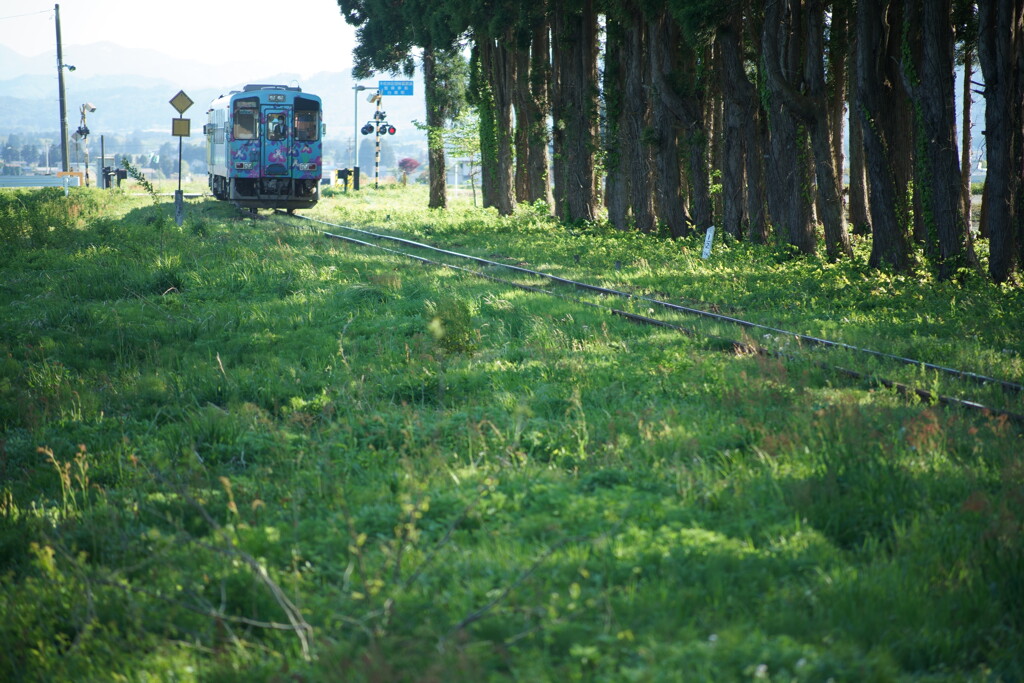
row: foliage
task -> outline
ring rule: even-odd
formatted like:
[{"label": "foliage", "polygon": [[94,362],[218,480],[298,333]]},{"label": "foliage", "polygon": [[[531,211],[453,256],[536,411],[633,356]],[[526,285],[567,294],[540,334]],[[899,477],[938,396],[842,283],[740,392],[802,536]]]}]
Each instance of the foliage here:
[{"label": "foliage", "polygon": [[408,158],[404,158],[398,162],[398,168],[406,173],[410,173],[414,172],[416,168],[420,167],[420,162],[414,159],[406,157]]},{"label": "foliage", "polygon": [[[61,240],[35,242],[14,230],[0,237],[0,614],[0,678],[7,680],[797,680],[1018,680],[1023,674],[1020,615],[1024,511],[1020,424],[907,401],[875,385],[829,375],[791,339],[758,339],[788,352],[786,358],[720,352],[709,336],[743,333],[709,324],[692,337],[611,317],[600,299],[554,298],[318,236],[294,218],[246,217],[211,199],[193,207],[203,230],[167,230],[161,255],[150,199],[98,192],[80,194],[96,204],[59,229]],[[1024,378],[1021,293],[968,273],[960,284],[870,271],[860,243],[857,258],[837,265],[813,258],[782,263],[771,249],[728,241],[701,260],[702,237],[666,241],[592,224],[568,231],[535,206],[503,218],[459,200],[444,214],[422,212],[426,188],[410,187],[326,197],[311,214],[339,224],[386,230],[484,257],[1020,381]],[[0,192],[11,225],[27,225],[30,205],[53,217],[64,195]],[[917,368],[907,380],[939,381]]]}]

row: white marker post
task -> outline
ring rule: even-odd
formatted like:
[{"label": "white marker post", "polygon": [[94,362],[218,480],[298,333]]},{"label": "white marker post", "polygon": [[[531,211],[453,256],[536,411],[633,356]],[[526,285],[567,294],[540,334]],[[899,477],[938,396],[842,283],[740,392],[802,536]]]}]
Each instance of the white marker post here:
[{"label": "white marker post", "polygon": [[708,259],[711,254],[713,241],[715,230],[715,226],[710,226],[707,230],[701,259]]}]

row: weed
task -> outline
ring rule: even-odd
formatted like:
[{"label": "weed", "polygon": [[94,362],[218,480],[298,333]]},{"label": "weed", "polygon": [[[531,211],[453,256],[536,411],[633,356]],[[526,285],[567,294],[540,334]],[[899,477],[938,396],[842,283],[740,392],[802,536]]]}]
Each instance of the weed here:
[{"label": "weed", "polygon": [[[117,194],[58,195],[3,192],[0,308],[0,678],[14,680],[179,679],[256,680],[671,680],[1017,680],[1021,671],[1021,435],[1015,422],[908,402],[894,392],[828,375],[816,363],[837,358],[780,333],[740,335],[728,322],[680,319],[696,336],[633,326],[584,293],[590,307],[418,265],[362,247],[328,242],[275,221],[241,221],[218,202],[199,202],[188,230],[171,230],[150,198]],[[504,218],[453,196],[450,210],[423,215],[425,188],[391,188],[325,197],[311,213],[351,225],[385,227],[448,248],[772,324],[1013,379],[1024,379],[1021,292],[970,277],[958,284],[867,271],[862,261],[786,260],[769,247],[729,242],[709,261],[700,260],[701,235],[673,241],[614,231],[599,223],[566,229],[535,205]],[[947,391],[951,384],[917,368],[895,369],[902,379]],[[732,352],[732,338],[780,351],[773,357]],[[1020,398],[985,388],[984,398],[1007,407]],[[889,376],[894,366],[880,358],[869,372]],[[648,315],[649,303],[637,300],[623,308]]]}]

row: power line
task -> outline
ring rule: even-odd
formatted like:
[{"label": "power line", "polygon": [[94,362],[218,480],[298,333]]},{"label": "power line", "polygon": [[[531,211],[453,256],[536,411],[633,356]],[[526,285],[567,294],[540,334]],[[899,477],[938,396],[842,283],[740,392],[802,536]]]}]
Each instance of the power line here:
[{"label": "power line", "polygon": [[1,17],[0,16],[0,20],[12,19],[30,16],[35,16],[35,15],[52,13],[54,10],[48,10],[16,15],[12,15]]}]

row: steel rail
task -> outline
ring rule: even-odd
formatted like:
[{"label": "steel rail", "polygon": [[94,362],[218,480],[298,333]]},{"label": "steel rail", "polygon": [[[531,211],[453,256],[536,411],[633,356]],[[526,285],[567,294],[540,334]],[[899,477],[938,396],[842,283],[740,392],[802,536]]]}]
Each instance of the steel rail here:
[{"label": "steel rail", "polygon": [[[537,287],[500,278],[486,273],[401,251],[351,237],[323,231],[325,237],[375,249],[422,263],[457,271],[522,290],[553,296],[611,313],[637,323],[666,328],[691,336],[699,336],[694,330],[669,322],[643,315],[606,307],[574,297],[570,297]],[[914,396],[923,401],[998,415],[1003,415],[1018,424],[1024,425],[1024,415],[1010,411],[992,408],[977,402],[934,392],[866,373],[824,363],[818,362],[812,364],[822,370],[880,385],[893,390],[903,396]],[[789,355],[748,343],[714,335],[703,335],[729,344],[737,350],[791,361],[796,359]]]},{"label": "steel rail", "polygon": [[[611,313],[637,323],[666,328],[691,336],[701,336],[698,332],[680,325],[651,317],[607,307],[533,286],[508,280],[468,268],[393,249],[352,237],[324,231],[319,231],[325,237],[375,249],[422,263],[464,273],[515,288],[560,298]],[[814,366],[822,370],[873,383],[891,389],[904,396],[914,396],[923,401],[1003,416],[1024,426],[1024,415],[1012,411],[994,408],[974,401],[942,394],[863,372],[815,361]],[[412,241],[330,223],[298,215],[306,220],[349,230],[370,236],[406,243],[487,265],[492,265],[547,278],[560,282],[577,284],[572,281],[523,268],[495,262],[482,258],[450,251]],[[794,356],[746,342],[706,333],[702,335],[726,343],[738,350],[791,361],[800,360]],[[607,290],[613,295],[620,295],[629,298],[645,298],[613,290]],[[606,289],[580,282],[585,290],[603,290]]]},{"label": "steel rail", "polygon": [[444,249],[417,241],[337,224],[306,216],[295,214],[298,218],[333,227],[340,228],[365,235],[468,260],[484,265],[503,268],[601,294],[640,301],[674,311],[716,320],[796,339],[805,343],[868,355],[910,366],[923,368],[982,385],[997,385],[1007,392],[1024,393],[1024,385],[975,373],[836,341],[794,332],[717,313],[680,305],[649,297],[569,279],[548,273],[494,261],[480,257]]}]

